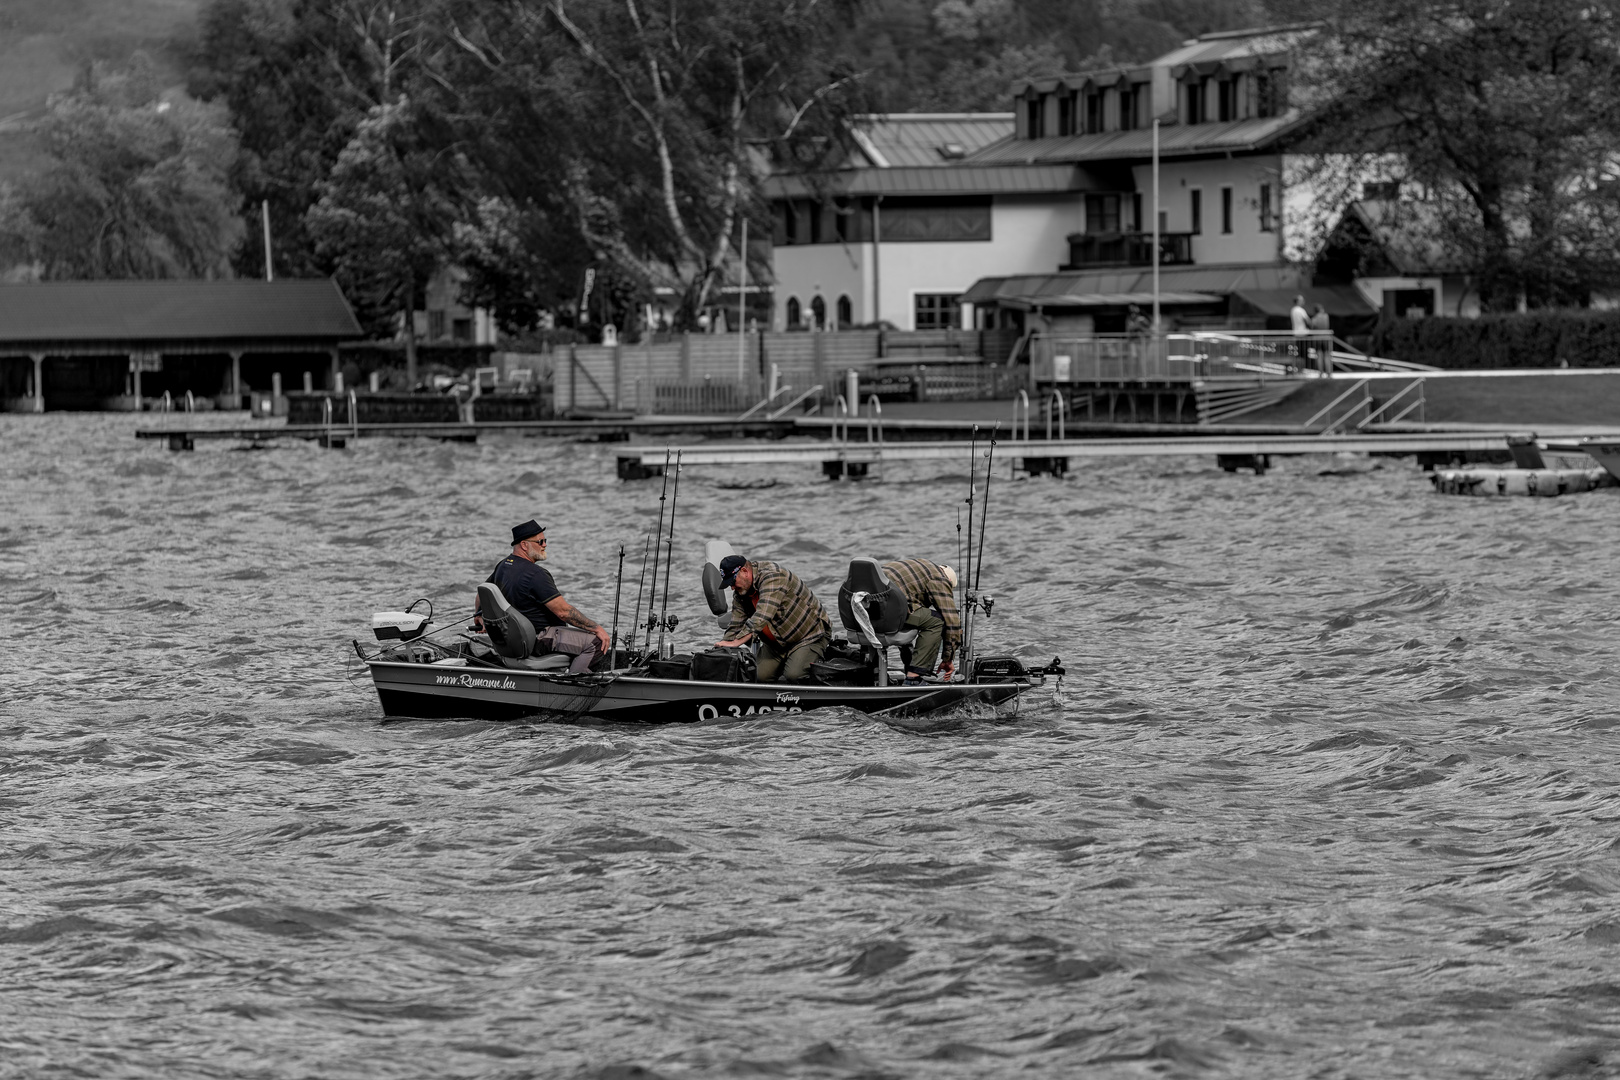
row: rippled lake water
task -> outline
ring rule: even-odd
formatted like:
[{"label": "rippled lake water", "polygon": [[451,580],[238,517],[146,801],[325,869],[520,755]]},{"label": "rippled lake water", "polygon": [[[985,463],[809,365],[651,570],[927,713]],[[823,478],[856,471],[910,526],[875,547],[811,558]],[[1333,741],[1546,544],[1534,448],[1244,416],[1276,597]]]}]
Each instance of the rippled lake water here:
[{"label": "rippled lake water", "polygon": [[[0,1077],[912,1077],[916,1076],[1589,1077],[1620,1071],[1619,642],[1614,538],[1620,489],[1547,500],[1436,496],[1410,460],[1282,458],[1267,476],[1220,473],[1206,457],[1085,462],[1065,479],[1010,479],[998,463],[982,578],[998,601],[983,644],[1070,669],[1061,700],[1037,690],[1017,714],[892,723],[841,711],[663,728],[384,720],[369,685],[349,679],[344,653],[374,612],[431,596],[443,619],[465,611],[516,520],[542,518],[563,593],[599,619],[611,616],[619,544],[628,548],[626,611],[660,483],[615,481],[613,447],[487,435],[476,445],[374,440],[337,452],[295,442],[255,451],[208,441],[183,454],[132,437],[151,417],[0,416],[0,585],[7,658],[0,676]],[[713,639],[696,582],[705,537],[788,564],[829,597],[849,555],[953,557],[968,467],[896,465],[867,483],[827,483],[815,469],[688,469],[680,487],[671,604],[683,649]]]}]

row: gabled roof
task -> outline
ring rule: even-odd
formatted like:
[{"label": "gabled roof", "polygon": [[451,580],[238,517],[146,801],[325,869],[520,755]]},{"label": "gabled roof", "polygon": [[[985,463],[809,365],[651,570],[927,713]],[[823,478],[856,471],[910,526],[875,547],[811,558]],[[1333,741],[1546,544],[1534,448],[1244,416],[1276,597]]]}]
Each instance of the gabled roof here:
[{"label": "gabled roof", "polygon": [[1070,164],[1058,165],[972,165],[945,168],[925,167],[850,169],[820,174],[813,179],[798,174],[769,177],[764,186],[765,195],[772,198],[800,198],[814,196],[909,195],[1005,195],[1117,190],[1117,182],[1107,182],[1087,169]]},{"label": "gabled roof", "polygon": [[1319,28],[1319,24],[1310,23],[1205,34],[1184,43],[1181,47],[1153,60],[1153,66],[1175,68],[1184,65],[1215,64],[1288,51]]},{"label": "gabled roof", "polygon": [[[971,156],[969,164],[987,164],[1080,162],[1111,159],[1151,159],[1154,132],[1149,128],[1021,140],[1010,136]],[[1159,130],[1160,158],[1201,154],[1263,150],[1300,121],[1299,110],[1290,110],[1282,116],[1190,125],[1161,123]]]},{"label": "gabled roof", "polygon": [[177,343],[207,341],[271,340],[325,342],[364,336],[351,309],[334,280],[250,281],[71,281],[0,285],[0,343],[59,342]]},{"label": "gabled roof", "polygon": [[939,166],[953,163],[989,144],[1011,134],[1016,126],[1014,113],[950,113],[872,114],[855,118],[854,136],[868,165],[878,168]]}]

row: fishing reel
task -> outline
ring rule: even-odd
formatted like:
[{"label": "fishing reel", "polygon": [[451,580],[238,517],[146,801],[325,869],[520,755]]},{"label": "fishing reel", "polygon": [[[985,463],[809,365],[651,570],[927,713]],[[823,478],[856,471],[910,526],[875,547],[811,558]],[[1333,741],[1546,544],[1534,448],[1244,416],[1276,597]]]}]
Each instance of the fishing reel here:
[{"label": "fishing reel", "polygon": [[1062,666],[1060,657],[1054,657],[1050,664],[1045,667],[1038,670],[1038,674],[1062,677],[1066,673],[1066,669]]},{"label": "fishing reel", "polygon": [[982,607],[984,614],[987,618],[991,616],[995,602],[993,596],[986,594],[981,597],[970,591],[967,596],[965,606],[970,610],[978,607]]}]

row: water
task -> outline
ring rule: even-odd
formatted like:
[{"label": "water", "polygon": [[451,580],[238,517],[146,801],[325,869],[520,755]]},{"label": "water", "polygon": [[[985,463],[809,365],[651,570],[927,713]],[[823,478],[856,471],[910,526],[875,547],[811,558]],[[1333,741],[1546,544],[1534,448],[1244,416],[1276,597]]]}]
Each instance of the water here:
[{"label": "water", "polygon": [[[516,520],[541,517],[562,592],[599,619],[611,616],[619,543],[628,547],[626,612],[660,483],[613,480],[613,448],[495,436],[474,445],[368,441],[341,452],[293,442],[254,452],[206,441],[184,455],[131,437],[143,417],[0,417],[0,588],[8,658],[0,676],[0,1077],[1098,1076],[1301,1077],[1596,1076],[1620,1071],[1620,886],[1614,490],[1550,500],[1438,497],[1408,461],[1284,458],[1266,477],[1222,474],[1201,458],[1089,462],[1067,478],[995,482],[982,581],[998,599],[985,644],[1070,670],[1061,703],[1038,690],[1015,717],[960,716],[900,724],[835,711],[667,728],[384,721],[371,690],[347,679],[343,652],[374,612],[429,595],[444,619],[465,611]],[[680,488],[672,601],[683,649],[714,638],[695,583],[706,536],[790,565],[829,596],[848,555],[954,557],[966,463],[891,466],[880,482],[828,484],[812,468],[689,470]]]}]

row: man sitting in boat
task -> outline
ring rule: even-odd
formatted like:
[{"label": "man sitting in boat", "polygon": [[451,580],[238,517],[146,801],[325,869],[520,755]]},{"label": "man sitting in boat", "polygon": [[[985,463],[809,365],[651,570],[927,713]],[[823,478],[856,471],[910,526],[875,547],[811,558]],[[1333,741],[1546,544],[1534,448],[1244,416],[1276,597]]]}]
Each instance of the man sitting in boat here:
[{"label": "man sitting in boat", "polygon": [[830,619],[810,589],[795,574],[770,561],[752,560],[733,554],[720,560],[721,586],[733,589],[731,621],[720,646],[738,646],[758,637],[757,678],[759,682],[802,681],[808,675],[811,665],[822,658],[830,641]]},{"label": "man sitting in boat", "polygon": [[[537,563],[547,559],[547,540],[544,527],[531,519],[512,528],[512,554],[502,560],[486,580],[496,586],[514,608],[530,620],[536,630],[535,653],[559,652],[575,656],[568,670],[576,674],[585,672],[608,651],[610,640],[607,631],[562,597],[550,573]],[[483,625],[475,602],[475,620],[481,630]]]},{"label": "man sitting in boat", "polygon": [[958,580],[952,567],[922,559],[904,559],[884,563],[882,568],[886,576],[905,592],[910,610],[902,627],[919,631],[906,667],[906,680],[919,680],[933,676],[943,645],[943,658],[939,666],[939,674],[948,680],[954,673],[952,660],[961,643],[962,624],[954,593]]}]

